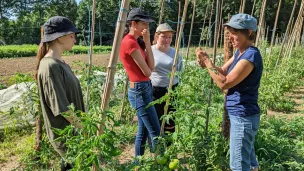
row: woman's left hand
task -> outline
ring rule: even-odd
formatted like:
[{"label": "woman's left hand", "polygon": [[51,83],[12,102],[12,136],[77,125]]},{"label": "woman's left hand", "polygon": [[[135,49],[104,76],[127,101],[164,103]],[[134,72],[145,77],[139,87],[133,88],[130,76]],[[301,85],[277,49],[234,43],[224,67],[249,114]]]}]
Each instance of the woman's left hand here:
[{"label": "woman's left hand", "polygon": [[203,52],[200,48],[196,48],[197,63],[202,67],[206,67],[207,63],[210,63],[210,60],[208,55],[204,50]]}]

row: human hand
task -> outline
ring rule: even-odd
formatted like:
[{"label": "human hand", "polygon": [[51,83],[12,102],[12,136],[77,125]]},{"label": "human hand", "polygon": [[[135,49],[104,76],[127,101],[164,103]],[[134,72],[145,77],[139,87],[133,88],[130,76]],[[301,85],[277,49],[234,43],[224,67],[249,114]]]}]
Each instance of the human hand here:
[{"label": "human hand", "polygon": [[197,64],[201,66],[202,67],[206,67],[206,63],[210,62],[208,54],[204,51],[201,50],[201,48],[196,48]]},{"label": "human hand", "polygon": [[143,29],[141,33],[143,37],[144,42],[146,43],[150,43],[150,35],[149,28],[145,29]]}]

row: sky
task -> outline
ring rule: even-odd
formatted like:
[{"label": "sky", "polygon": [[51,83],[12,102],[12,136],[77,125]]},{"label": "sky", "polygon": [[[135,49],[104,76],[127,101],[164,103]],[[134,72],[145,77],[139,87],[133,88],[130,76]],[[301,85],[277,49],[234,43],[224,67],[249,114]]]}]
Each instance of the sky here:
[{"label": "sky", "polygon": [[80,4],[78,3],[82,0],[76,0],[77,4]]}]

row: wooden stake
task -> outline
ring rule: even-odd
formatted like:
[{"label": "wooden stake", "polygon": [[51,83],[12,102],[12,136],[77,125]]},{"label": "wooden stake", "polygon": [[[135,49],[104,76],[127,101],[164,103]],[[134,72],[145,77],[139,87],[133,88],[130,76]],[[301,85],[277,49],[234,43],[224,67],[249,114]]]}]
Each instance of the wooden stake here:
[{"label": "wooden stake", "polygon": [[196,0],[193,0],[193,8],[192,17],[190,30],[190,34],[188,40],[188,44],[187,48],[186,57],[185,66],[187,66],[189,52],[191,41],[193,26],[195,16],[196,4]]},{"label": "wooden stake", "polygon": [[[211,39],[211,35],[212,29],[211,31],[212,19],[214,4],[214,0],[212,0],[212,7],[210,13],[209,24],[208,35],[209,47],[211,47],[211,43],[212,43]],[[206,43],[207,45],[207,42]]]},{"label": "wooden stake", "polygon": [[[180,27],[180,31],[179,31],[177,43],[176,50],[174,58],[170,80],[169,86],[168,89],[168,94],[169,98],[166,100],[166,104],[164,108],[164,115],[166,115],[167,114],[170,101],[170,98],[173,82],[175,75],[176,68],[178,59],[178,53],[180,48],[180,44],[182,36],[182,34],[181,34],[183,31],[185,23],[185,19],[186,17],[187,11],[189,0],[185,0],[184,8],[183,13],[183,14]],[[163,135],[164,131],[165,120],[162,120],[161,129],[160,135]]]},{"label": "wooden stake", "polygon": [[[199,48],[201,45],[202,38],[206,37],[205,36],[205,24],[208,12],[207,14],[207,12],[209,8],[209,2],[211,1],[208,0],[207,3],[207,5],[204,18],[202,27],[201,34],[199,42]],[[205,40],[207,41],[207,37]]]},{"label": "wooden stake", "polygon": [[256,3],[256,0],[254,0],[253,7],[252,6],[251,16],[253,16],[254,11]]},{"label": "wooden stake", "polygon": [[[233,58],[233,46],[229,36],[229,32],[227,28],[225,26],[224,28],[224,60],[225,64],[232,56]],[[223,121],[222,122],[222,133],[226,139],[229,139],[230,133],[230,121],[227,109],[226,108],[224,103]],[[230,19],[230,17],[228,17],[228,22]]]},{"label": "wooden stake", "polygon": [[96,0],[93,0],[92,9],[92,15],[91,32],[90,49],[89,55],[88,70],[88,79],[87,84],[86,101],[86,111],[90,110],[89,109],[89,100],[90,92],[89,94],[90,86],[90,78],[92,67],[92,56],[93,50],[95,27],[95,16],[96,4]]},{"label": "wooden stake", "polygon": [[279,61],[279,59],[280,59],[284,49],[284,46],[286,42],[287,38],[289,34],[289,30],[290,30],[292,23],[291,25],[293,18],[293,17],[295,10],[297,2],[297,0],[295,0],[293,8],[291,14],[287,27],[286,31],[285,32],[283,40],[281,44],[280,52],[278,56],[276,62],[275,67],[276,69]]},{"label": "wooden stake", "polygon": [[241,0],[240,8],[239,13],[244,13],[245,10],[246,0]]},{"label": "wooden stake", "polygon": [[180,18],[181,4],[181,0],[178,0],[179,7],[178,12],[178,20],[176,33],[175,46],[176,48],[177,46],[177,41],[179,33],[180,22]]},{"label": "wooden stake", "polygon": [[162,22],[162,19],[164,11],[164,8],[165,0],[162,0],[161,3],[161,7],[159,19],[159,26]]},{"label": "wooden stake", "polygon": [[[215,28],[214,42],[213,53],[213,64],[215,64],[216,59],[216,55],[218,38],[217,34],[218,34],[219,25],[220,9],[221,0],[217,0],[216,3],[216,11]],[[205,131],[205,135],[207,138],[208,134],[209,120],[209,108],[211,104],[212,92],[213,79],[211,77],[210,83],[211,81],[211,86],[208,98],[208,105],[206,114]]]},{"label": "wooden stake", "polygon": [[256,39],[255,46],[259,46],[258,45],[260,39],[260,36],[262,32],[262,26],[264,22],[264,14],[266,5],[266,1],[268,0],[263,0],[262,9],[261,7],[259,22],[259,27]]},{"label": "wooden stake", "polygon": [[302,14],[303,16],[304,4],[304,0],[302,0],[301,3],[301,5],[298,16],[296,20],[295,24],[291,37],[291,39],[289,39],[288,48],[287,46],[288,50],[287,48],[288,57],[290,57],[292,51],[296,38],[298,35],[299,29],[299,25],[301,28],[301,23],[303,19],[303,18]]},{"label": "wooden stake", "polygon": [[273,29],[272,36],[271,40],[270,49],[272,48],[274,42],[274,38],[276,34],[277,23],[281,7],[282,0],[280,0],[279,3],[276,15],[276,17]]}]

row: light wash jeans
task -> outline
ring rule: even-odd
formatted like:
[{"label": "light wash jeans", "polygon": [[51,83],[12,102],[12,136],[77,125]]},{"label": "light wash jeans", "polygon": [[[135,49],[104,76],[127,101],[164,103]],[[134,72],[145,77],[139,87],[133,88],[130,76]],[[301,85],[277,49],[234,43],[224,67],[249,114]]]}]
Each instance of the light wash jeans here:
[{"label": "light wash jeans", "polygon": [[260,123],[260,114],[256,114],[256,115],[247,116],[243,117],[239,116],[229,115],[230,119],[231,128],[230,129],[230,167],[232,171],[250,171],[250,170],[258,167],[258,162],[256,158],[254,146],[255,134],[256,136]]}]

